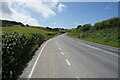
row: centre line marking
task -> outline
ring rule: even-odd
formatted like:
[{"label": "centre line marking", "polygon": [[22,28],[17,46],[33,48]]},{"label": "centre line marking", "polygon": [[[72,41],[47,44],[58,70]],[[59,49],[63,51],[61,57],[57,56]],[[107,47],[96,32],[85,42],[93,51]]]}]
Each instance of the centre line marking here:
[{"label": "centre line marking", "polygon": [[61,50],[61,48],[58,49]]},{"label": "centre line marking", "polygon": [[78,78],[77,76],[77,80],[80,80],[79,76]]},{"label": "centre line marking", "polygon": [[70,66],[71,65],[69,61],[66,59],[67,64]]},{"label": "centre line marking", "polygon": [[61,52],[62,55],[65,55],[63,54],[65,53]]}]

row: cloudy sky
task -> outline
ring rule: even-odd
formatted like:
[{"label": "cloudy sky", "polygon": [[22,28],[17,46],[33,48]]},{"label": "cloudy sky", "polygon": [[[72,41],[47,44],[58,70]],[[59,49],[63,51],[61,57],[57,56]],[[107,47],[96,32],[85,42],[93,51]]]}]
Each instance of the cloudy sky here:
[{"label": "cloudy sky", "polygon": [[60,27],[69,28],[73,28],[80,24],[83,25],[88,23],[93,24],[100,21],[114,17],[118,17],[118,2],[114,0],[114,2],[65,2],[56,0],[52,0],[49,2],[45,2],[45,0],[32,0],[28,2],[23,0],[20,2],[13,0],[6,0],[8,1],[0,2],[1,7],[0,5],[0,19],[8,20],[12,20],[21,22],[25,24],[40,26],[49,27]]}]

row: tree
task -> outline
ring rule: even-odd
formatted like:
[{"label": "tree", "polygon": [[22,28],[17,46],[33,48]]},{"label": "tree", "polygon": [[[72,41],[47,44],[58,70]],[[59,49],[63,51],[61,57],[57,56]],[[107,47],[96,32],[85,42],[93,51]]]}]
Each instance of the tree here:
[{"label": "tree", "polygon": [[46,29],[51,30],[52,30],[52,28],[46,27]]},{"label": "tree", "polygon": [[89,30],[91,26],[91,24],[85,24],[84,26],[83,24],[82,30],[85,31]]},{"label": "tree", "polygon": [[27,25],[26,23],[26,27],[29,27],[28,23]]},{"label": "tree", "polygon": [[78,24],[77,29],[83,26],[79,25]]}]

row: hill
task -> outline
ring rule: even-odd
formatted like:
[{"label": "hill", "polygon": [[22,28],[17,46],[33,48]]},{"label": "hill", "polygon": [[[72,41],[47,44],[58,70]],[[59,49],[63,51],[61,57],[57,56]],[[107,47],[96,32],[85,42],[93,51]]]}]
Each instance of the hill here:
[{"label": "hill", "polygon": [[77,28],[73,29],[70,30],[68,34],[68,36],[69,36],[80,39],[94,42],[107,45],[116,47],[120,47],[119,43],[120,37],[119,33],[120,27],[120,18],[110,18],[112,19],[105,20],[101,22],[95,23],[92,27],[91,24],[86,24],[82,26],[80,25],[77,26]]}]

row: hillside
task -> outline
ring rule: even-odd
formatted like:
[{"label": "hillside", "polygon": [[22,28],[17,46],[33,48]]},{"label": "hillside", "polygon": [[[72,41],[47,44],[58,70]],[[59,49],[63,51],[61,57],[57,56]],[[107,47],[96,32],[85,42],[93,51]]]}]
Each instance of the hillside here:
[{"label": "hillside", "polygon": [[69,36],[80,39],[94,42],[102,44],[116,47],[120,47],[119,43],[118,45],[120,38],[119,32],[120,28],[120,18],[110,18],[112,19],[105,20],[101,22],[95,23],[92,27],[90,24],[86,24],[82,26],[80,25],[76,26],[78,27],[74,29],[72,29],[69,31],[68,36]]}]

